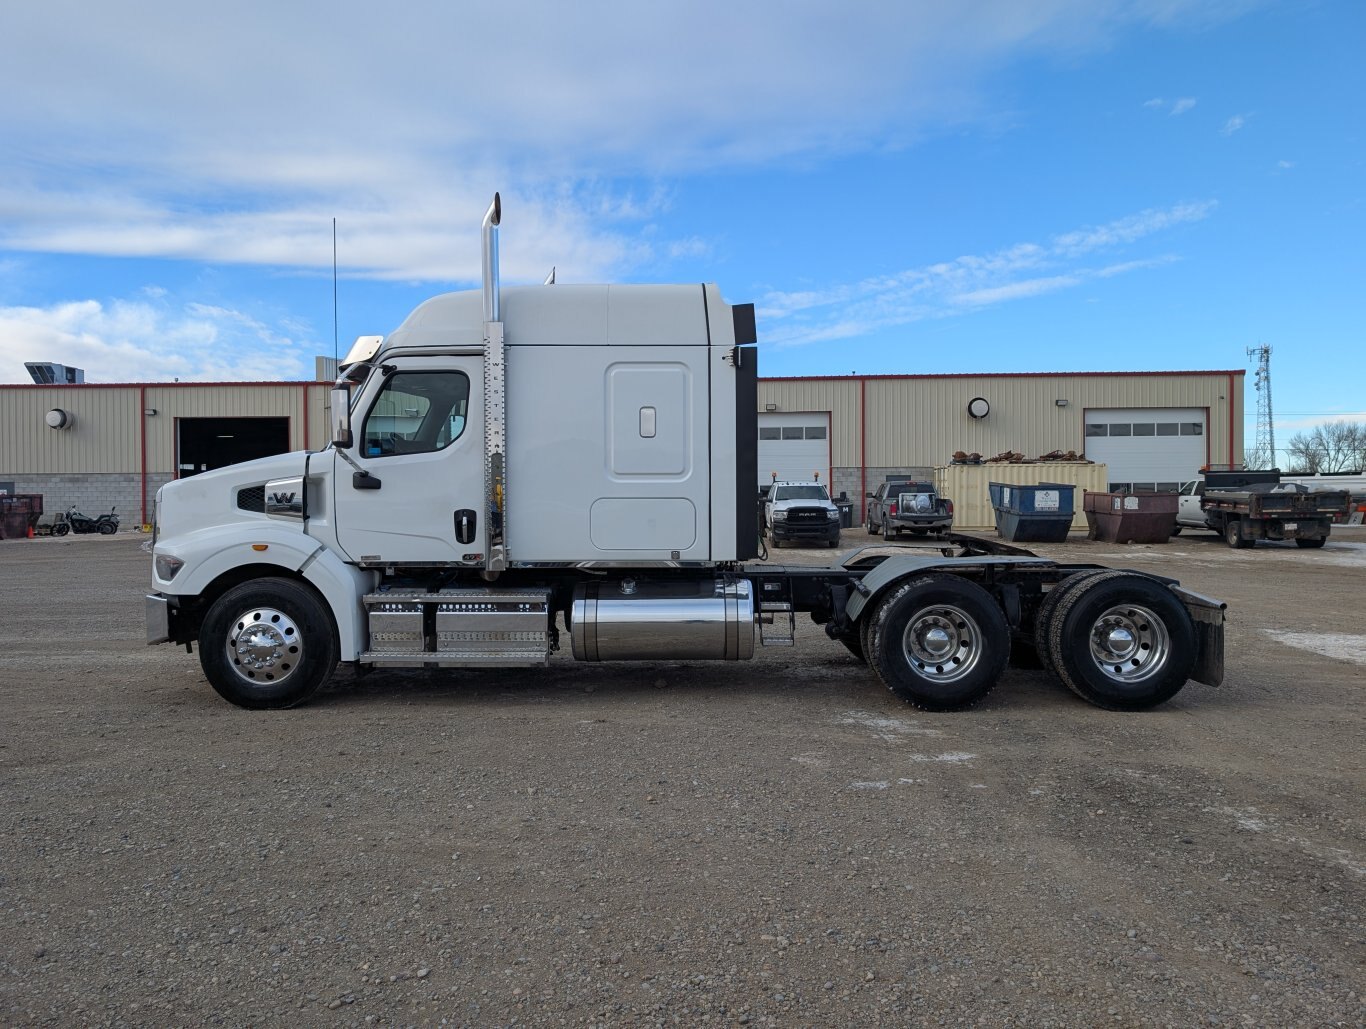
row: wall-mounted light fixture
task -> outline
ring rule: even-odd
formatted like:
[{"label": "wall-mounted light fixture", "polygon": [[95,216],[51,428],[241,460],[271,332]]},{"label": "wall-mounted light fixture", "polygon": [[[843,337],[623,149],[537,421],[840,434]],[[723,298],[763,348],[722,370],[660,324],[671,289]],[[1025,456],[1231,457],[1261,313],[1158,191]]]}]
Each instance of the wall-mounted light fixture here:
[{"label": "wall-mounted light fixture", "polygon": [[156,416],[158,412],[156,408],[149,407],[144,410],[145,416]]},{"label": "wall-mounted light fixture", "polygon": [[981,397],[975,397],[969,401],[967,408],[967,412],[973,419],[981,419],[986,417],[990,412],[990,406],[987,400]]},{"label": "wall-mounted light fixture", "polygon": [[65,429],[70,427],[73,422],[72,416],[62,409],[50,409],[45,416],[45,421],[48,427],[55,429]]},{"label": "wall-mounted light fixture", "polygon": [[1068,399],[1064,398],[1059,398],[1055,400],[1055,405],[1058,407],[1066,407],[1069,403]]},{"label": "wall-mounted light fixture", "polygon": [[765,410],[768,412],[772,412],[777,411],[778,407],[777,403],[765,403]]}]

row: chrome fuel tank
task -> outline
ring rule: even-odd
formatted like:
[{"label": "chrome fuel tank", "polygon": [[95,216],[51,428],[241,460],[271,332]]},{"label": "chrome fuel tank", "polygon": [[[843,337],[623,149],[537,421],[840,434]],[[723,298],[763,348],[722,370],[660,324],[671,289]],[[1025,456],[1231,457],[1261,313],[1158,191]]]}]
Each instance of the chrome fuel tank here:
[{"label": "chrome fuel tank", "polygon": [[576,588],[571,613],[572,648],[575,659],[582,661],[627,660],[748,660],[754,655],[755,612],[750,581],[719,579],[697,582],[656,582],[628,579],[581,584]]}]

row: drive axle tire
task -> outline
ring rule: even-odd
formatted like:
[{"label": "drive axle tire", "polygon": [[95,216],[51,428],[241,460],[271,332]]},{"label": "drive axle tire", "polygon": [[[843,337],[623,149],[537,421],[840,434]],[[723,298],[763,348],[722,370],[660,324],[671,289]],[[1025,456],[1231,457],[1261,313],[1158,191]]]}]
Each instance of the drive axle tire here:
[{"label": "drive axle tire", "polygon": [[1296,545],[1301,548],[1320,548],[1324,546],[1326,542],[1326,538],[1309,539],[1303,538],[1295,538]]},{"label": "drive axle tire", "polygon": [[199,632],[200,658],[204,673],[217,693],[229,702],[247,709],[272,709],[292,707],[310,699],[334,671],[339,650],[336,629],[328,608],[312,589],[296,581],[282,578],[264,578],[246,582],[227,591],[210,606]]},{"label": "drive axle tire", "polygon": [[1049,650],[1049,635],[1054,616],[1058,606],[1070,591],[1074,589],[1090,576],[1103,573],[1097,571],[1075,573],[1059,582],[1044,596],[1035,613],[1033,633],[1033,643],[1041,665],[1045,670],[1057,674]]},{"label": "drive axle tire", "polygon": [[1004,613],[990,593],[972,581],[951,575],[930,575],[909,580],[891,589],[874,611],[865,644],[868,663],[883,684],[902,699],[919,708],[931,711],[961,710],[976,705],[994,686],[1008,663],[1012,640]]},{"label": "drive axle tire", "polygon": [[1067,592],[1051,615],[1048,639],[1050,660],[1058,677],[1079,696],[1100,707],[1120,711],[1143,710],[1165,702],[1180,691],[1190,677],[1197,657],[1196,631],[1188,611],[1164,584],[1136,572],[1112,571],[1087,576]]}]

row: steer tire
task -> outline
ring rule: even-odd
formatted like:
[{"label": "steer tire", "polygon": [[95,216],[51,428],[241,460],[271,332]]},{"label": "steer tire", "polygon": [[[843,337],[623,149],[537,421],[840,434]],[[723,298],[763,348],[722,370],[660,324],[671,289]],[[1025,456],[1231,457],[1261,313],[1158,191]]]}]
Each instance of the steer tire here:
[{"label": "steer tire", "polygon": [[[320,597],[307,585],[286,578],[263,578],[245,582],[223,593],[208,609],[198,637],[202,669],[217,693],[232,704],[249,709],[276,709],[297,706],[311,698],[335,670],[339,647],[336,628],[330,612]],[[253,638],[260,641],[246,654],[242,654]]]},{"label": "steer tire", "polygon": [[994,687],[1008,662],[1012,642],[1004,612],[990,593],[972,581],[954,575],[938,574],[911,579],[891,588],[873,612],[865,644],[869,664],[881,682],[904,701],[927,711],[962,710],[976,705]]},{"label": "steer tire", "polygon": [[1118,711],[1139,711],[1164,703],[1181,690],[1190,677],[1198,655],[1196,631],[1188,611],[1165,584],[1135,572],[1111,571],[1090,575],[1068,590],[1050,617],[1047,637],[1050,660],[1057,675],[1069,688],[1095,706]]}]

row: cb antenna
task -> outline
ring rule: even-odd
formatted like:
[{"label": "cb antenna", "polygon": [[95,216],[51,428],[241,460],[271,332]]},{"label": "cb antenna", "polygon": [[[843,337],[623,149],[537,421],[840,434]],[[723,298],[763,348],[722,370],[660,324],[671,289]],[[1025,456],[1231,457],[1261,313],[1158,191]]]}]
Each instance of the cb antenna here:
[{"label": "cb antenna", "polygon": [[338,298],[337,247],[337,219],[333,216],[332,223],[333,289],[334,341],[334,368],[339,362]]}]

